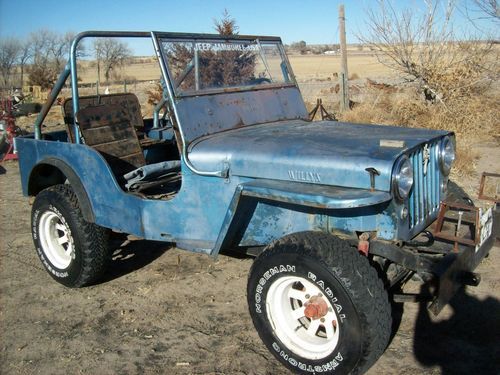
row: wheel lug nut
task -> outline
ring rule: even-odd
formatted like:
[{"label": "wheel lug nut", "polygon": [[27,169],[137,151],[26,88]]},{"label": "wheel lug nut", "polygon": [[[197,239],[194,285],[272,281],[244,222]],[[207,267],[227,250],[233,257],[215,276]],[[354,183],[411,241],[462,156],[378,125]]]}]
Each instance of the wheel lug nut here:
[{"label": "wheel lug nut", "polygon": [[308,295],[307,293],[305,296],[306,299],[309,299],[310,297],[309,293]]},{"label": "wheel lug nut", "polygon": [[330,306],[328,309],[329,312],[332,312],[332,308]]},{"label": "wheel lug nut", "polygon": [[322,318],[319,320],[323,323],[326,321],[324,320],[326,319]]}]

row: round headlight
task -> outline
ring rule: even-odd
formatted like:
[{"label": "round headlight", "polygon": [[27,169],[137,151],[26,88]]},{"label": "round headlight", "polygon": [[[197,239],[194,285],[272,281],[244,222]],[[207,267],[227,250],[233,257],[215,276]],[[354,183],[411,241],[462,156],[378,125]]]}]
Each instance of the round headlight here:
[{"label": "round headlight", "polygon": [[397,161],[394,169],[393,178],[393,186],[396,197],[402,200],[406,199],[408,196],[412,187],[414,181],[413,176],[413,168],[411,163],[408,157],[405,155]]},{"label": "round headlight", "polygon": [[453,162],[455,159],[455,148],[454,144],[452,140],[448,135],[442,139],[439,152],[439,158],[441,170],[445,176],[449,175]]}]

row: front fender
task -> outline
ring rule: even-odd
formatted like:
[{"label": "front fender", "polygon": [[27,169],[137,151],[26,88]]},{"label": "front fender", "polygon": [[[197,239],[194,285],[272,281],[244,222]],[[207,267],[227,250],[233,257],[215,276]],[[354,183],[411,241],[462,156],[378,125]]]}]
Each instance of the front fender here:
[{"label": "front fender", "polygon": [[[254,203],[258,201],[276,202],[281,205],[297,207],[296,227],[288,227],[297,230],[316,229],[313,222],[317,216],[335,210],[357,209],[376,206],[389,202],[392,198],[389,192],[320,185],[286,181],[270,180],[255,180],[238,185],[228,209],[220,232],[211,254],[215,257],[221,249],[225,249],[237,242],[236,237],[242,233],[243,227],[248,225],[250,221],[249,216],[254,215],[256,206],[242,203],[244,197],[253,198]],[[265,237],[271,238],[285,234],[281,228],[274,231],[269,225]],[[272,215],[265,215],[269,217],[274,215],[276,222],[279,218],[282,207],[275,210]],[[304,216],[299,220],[299,213]],[[262,231],[267,229],[258,229]]]}]

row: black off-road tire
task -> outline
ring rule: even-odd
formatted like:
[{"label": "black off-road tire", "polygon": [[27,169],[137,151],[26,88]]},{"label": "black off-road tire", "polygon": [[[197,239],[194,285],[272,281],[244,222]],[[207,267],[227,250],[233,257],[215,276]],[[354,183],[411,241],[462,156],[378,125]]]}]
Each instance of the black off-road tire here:
[{"label": "black off-road tire", "polygon": [[[248,282],[247,296],[250,313],[255,327],[263,342],[279,361],[295,373],[306,373],[361,374],[368,370],[384,352],[388,344],[391,332],[391,308],[386,290],[375,269],[370,265],[369,261],[347,242],[325,233],[317,232],[303,232],[289,235],[271,244],[267,248],[255,261],[251,269]],[[278,290],[285,280],[294,280],[294,278],[304,279],[303,285],[310,285],[313,291],[316,286],[320,291],[319,295],[329,303],[329,311],[333,308],[339,321],[333,324],[338,338],[331,352],[320,358],[307,358],[300,355],[300,349],[294,351],[281,340],[276,327],[281,323],[271,322],[268,314],[272,309],[269,304],[268,295],[273,295],[273,290]],[[301,318],[301,322],[305,322],[305,326],[296,325],[295,333],[302,329],[307,330],[307,323],[317,319]],[[282,304],[297,303],[285,295]],[[315,335],[322,335],[320,328]]]},{"label": "black off-road tire", "polygon": [[[78,199],[69,184],[51,186],[42,191],[36,196],[32,209],[31,225],[34,244],[39,257],[49,274],[58,282],[68,287],[82,287],[96,282],[106,270],[110,256],[108,248],[108,231],[104,228],[84,220],[80,209]],[[65,239],[69,239],[60,246],[64,248],[57,247],[58,242]],[[64,252],[70,245],[72,250]],[[55,249],[60,249],[57,253]]]}]

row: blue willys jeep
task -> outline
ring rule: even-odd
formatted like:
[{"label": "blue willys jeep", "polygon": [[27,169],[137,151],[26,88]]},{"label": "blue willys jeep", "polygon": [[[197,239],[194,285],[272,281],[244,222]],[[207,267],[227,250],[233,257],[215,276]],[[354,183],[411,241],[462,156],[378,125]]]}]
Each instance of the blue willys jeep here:
[{"label": "blue willys jeep", "polygon": [[[474,246],[454,247],[450,241],[435,241],[430,227],[437,219],[441,202],[447,197],[448,177],[455,157],[453,132],[326,121],[309,122],[308,114],[280,38],[263,36],[228,36],[155,32],[84,32],[73,41],[68,62],[35,123],[35,134],[16,138],[24,195],[35,196],[32,211],[32,232],[36,250],[47,272],[57,281],[69,287],[80,287],[96,282],[105,271],[110,257],[107,242],[112,231],[126,233],[147,239],[175,243],[179,248],[215,256],[222,250],[243,252],[256,258],[249,274],[247,294],[250,315],[263,342],[281,363],[297,373],[360,373],[366,371],[386,349],[391,331],[391,302],[411,298],[402,288],[411,277],[421,279],[430,291],[430,309],[437,314],[462,284],[478,284],[477,274],[471,273],[493,245],[491,209],[484,213]],[[162,74],[163,96],[155,108],[152,118],[143,119],[139,102],[134,94],[79,96],[76,50],[79,42],[86,37],[114,37],[151,38]],[[72,96],[62,104],[67,130],[41,134],[42,123],[69,76]]]}]

